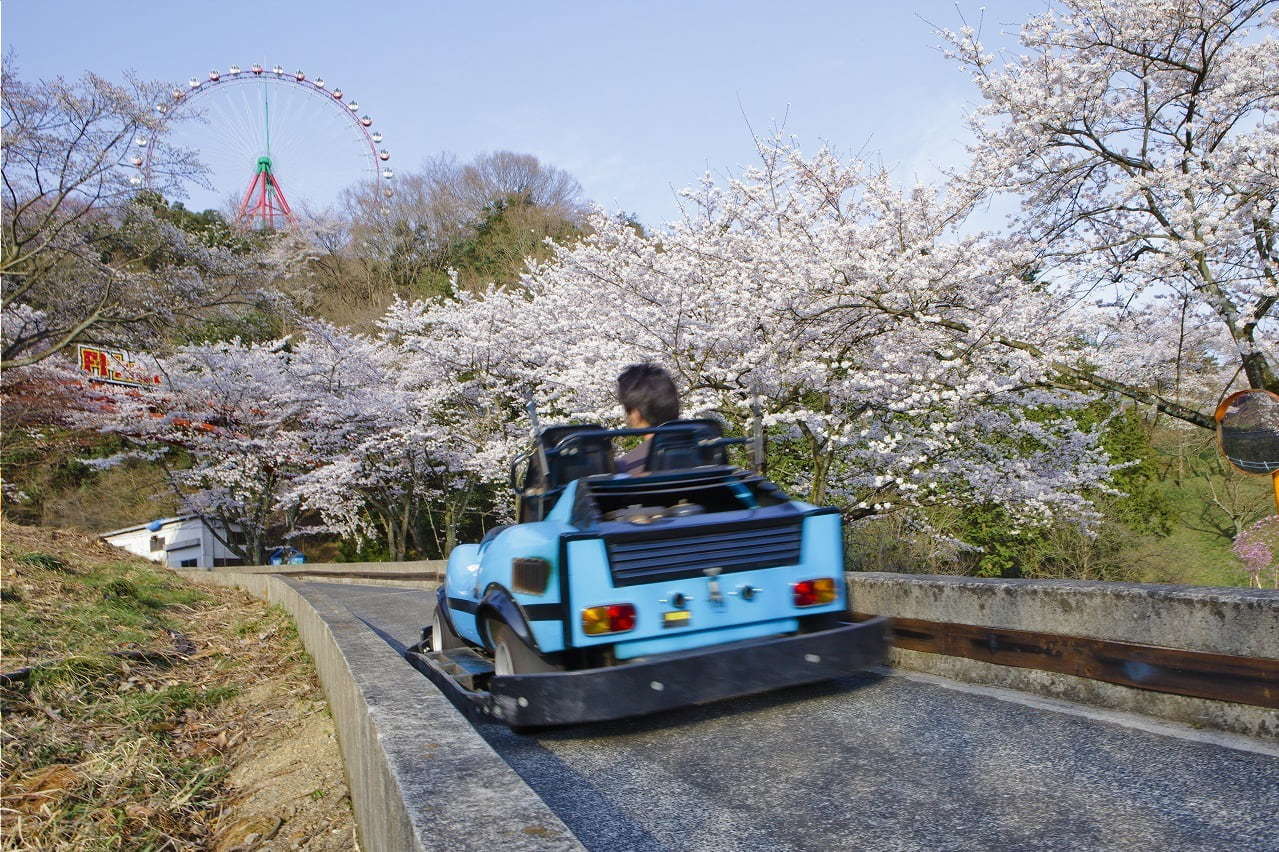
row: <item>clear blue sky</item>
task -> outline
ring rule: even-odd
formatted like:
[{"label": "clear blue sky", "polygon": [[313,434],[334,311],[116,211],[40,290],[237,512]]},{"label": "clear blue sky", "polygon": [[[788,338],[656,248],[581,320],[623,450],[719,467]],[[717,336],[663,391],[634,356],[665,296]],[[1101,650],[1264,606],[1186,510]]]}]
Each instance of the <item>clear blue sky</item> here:
[{"label": "clear blue sky", "polygon": [[[933,179],[938,166],[963,161],[963,117],[977,98],[969,79],[944,59],[927,22],[957,28],[960,14],[953,2],[917,0],[898,2],[524,2],[242,2],[120,4],[89,0],[11,0],[3,5],[3,47],[15,54],[22,77],[75,76],[88,69],[116,79],[128,68],[145,78],[179,81],[236,63],[282,64],[339,85],[376,118],[399,170],[412,168],[428,156],[448,150],[463,158],[498,148],[530,153],[577,176],[589,197],[609,209],[633,211],[650,227],[676,217],[673,189],[693,183],[703,171],[730,173],[752,158],[747,120],[761,133],[780,121],[810,149],[825,141],[846,152],[862,150],[880,157],[904,178]],[[1045,6],[1045,2],[986,2],[984,33],[996,47],[1010,42],[999,36]],[[980,3],[959,2],[970,22],[979,18]]]}]

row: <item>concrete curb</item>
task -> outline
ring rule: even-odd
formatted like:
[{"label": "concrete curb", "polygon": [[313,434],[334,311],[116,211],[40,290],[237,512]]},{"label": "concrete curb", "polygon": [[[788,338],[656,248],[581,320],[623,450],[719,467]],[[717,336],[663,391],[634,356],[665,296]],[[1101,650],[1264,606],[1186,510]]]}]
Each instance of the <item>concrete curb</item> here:
[{"label": "concrete curb", "polygon": [[259,573],[178,571],[193,582],[238,588],[285,609],[295,620],[302,642],[314,660],[335,721],[362,848],[373,851],[490,848],[509,850],[575,850],[583,848],[567,827],[484,740],[443,694],[412,668],[393,646],[318,588],[302,581]]},{"label": "concrete curb", "polygon": [[216,573],[247,574],[267,574],[285,576],[339,577],[344,576],[375,576],[389,579],[400,578],[442,577],[447,567],[447,560],[421,560],[406,562],[313,563],[218,567],[210,569],[199,569]]},{"label": "concrete curb", "polygon": [[899,617],[1047,632],[1239,656],[1279,659],[1279,590],[1087,581],[987,578],[866,572],[847,572],[856,610]]}]

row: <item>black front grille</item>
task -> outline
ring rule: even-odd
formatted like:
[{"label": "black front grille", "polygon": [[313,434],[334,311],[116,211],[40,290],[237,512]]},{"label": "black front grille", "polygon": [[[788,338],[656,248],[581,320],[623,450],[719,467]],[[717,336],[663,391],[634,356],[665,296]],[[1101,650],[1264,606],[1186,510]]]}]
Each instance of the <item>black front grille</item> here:
[{"label": "black front grille", "polygon": [[673,536],[656,533],[643,537],[632,534],[608,537],[606,543],[614,585],[618,587],[701,575],[708,568],[720,567],[724,573],[799,563],[801,553],[802,520],[789,520],[785,523],[764,526],[743,524],[709,529],[698,533]]}]

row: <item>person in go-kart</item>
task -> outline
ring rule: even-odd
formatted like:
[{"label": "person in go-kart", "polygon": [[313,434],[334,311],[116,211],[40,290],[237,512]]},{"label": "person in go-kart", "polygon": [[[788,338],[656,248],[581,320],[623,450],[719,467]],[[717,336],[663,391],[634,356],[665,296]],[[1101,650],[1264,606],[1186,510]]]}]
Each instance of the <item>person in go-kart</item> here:
[{"label": "person in go-kart", "polygon": [[[646,362],[628,366],[618,377],[618,398],[624,410],[627,428],[646,428],[660,425],[679,418],[680,404],[676,386],[668,372],[660,366]],[[615,462],[616,472],[639,476],[646,473],[646,465],[652,438],[650,434],[635,448],[619,456]]]}]

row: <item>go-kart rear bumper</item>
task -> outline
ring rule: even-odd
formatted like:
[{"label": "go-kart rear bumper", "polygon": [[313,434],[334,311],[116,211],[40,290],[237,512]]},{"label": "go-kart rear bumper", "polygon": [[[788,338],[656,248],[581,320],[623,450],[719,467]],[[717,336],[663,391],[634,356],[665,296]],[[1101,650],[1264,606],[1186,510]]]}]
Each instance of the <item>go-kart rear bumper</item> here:
[{"label": "go-kart rear bumper", "polygon": [[815,632],[752,640],[609,667],[575,671],[491,677],[487,692],[464,692],[481,711],[511,726],[543,726],[600,721],[639,715],[844,676],[883,662],[886,654],[889,621],[885,616]]}]

